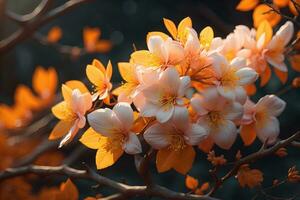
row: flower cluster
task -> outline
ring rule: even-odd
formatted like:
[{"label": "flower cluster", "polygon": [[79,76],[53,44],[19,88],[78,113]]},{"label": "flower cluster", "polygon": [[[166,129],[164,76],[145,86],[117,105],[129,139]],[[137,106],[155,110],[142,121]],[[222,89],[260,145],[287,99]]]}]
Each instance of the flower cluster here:
[{"label": "flower cluster", "polygon": [[[152,148],[157,150],[156,165],[159,172],[165,172],[172,168],[185,175],[191,168],[196,154],[193,146],[198,146],[202,149],[210,150],[214,144],[224,149],[230,149],[234,143],[239,133],[246,146],[252,144],[256,137],[266,144],[272,144],[276,141],[279,134],[279,123],[276,117],[281,114],[285,107],[285,102],[275,95],[267,95],[263,97],[256,103],[252,102],[249,97],[255,89],[254,83],[259,77],[262,86],[269,81],[272,68],[279,77],[286,76],[287,72],[287,67],[284,62],[285,57],[284,52],[293,35],[293,26],[292,22],[286,22],[274,35],[271,25],[266,21],[261,22],[257,29],[250,29],[244,25],[236,26],[235,30],[225,38],[215,37],[211,27],[204,28],[199,35],[192,27],[192,20],[188,17],[180,22],[177,27],[170,19],[164,19],[164,23],[171,36],[161,32],[150,32],[147,36],[147,49],[133,52],[129,61],[119,63],[119,71],[125,82],[116,88],[111,84],[112,68],[110,61],[106,68],[99,60],[94,60],[86,69],[87,77],[95,88],[92,95],[81,82],[75,81],[67,82],[62,88],[64,100],[52,109],[53,113],[61,120],[50,135],[50,139],[54,139],[64,136],[61,146],[74,138],[79,129],[84,128],[86,124],[86,114],[90,126],[80,139],[83,144],[92,149],[97,149],[96,162],[97,168],[101,169],[114,164],[123,153],[136,154],[143,152],[144,141]],[[102,107],[107,104],[107,108]]]}]

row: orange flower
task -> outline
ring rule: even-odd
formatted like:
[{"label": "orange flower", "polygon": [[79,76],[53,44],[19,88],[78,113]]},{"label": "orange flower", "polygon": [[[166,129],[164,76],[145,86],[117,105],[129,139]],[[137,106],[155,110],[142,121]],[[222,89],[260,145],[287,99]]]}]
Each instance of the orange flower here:
[{"label": "orange flower", "polygon": [[55,26],[51,28],[48,33],[47,37],[47,41],[51,43],[55,43],[59,41],[61,39],[62,35],[62,31],[60,27],[56,26]]},{"label": "orange flower", "polygon": [[207,160],[211,162],[212,164],[212,165],[216,166],[220,166],[226,164],[227,160],[224,157],[224,155],[219,156],[215,156],[215,152],[214,151],[210,151],[208,155],[207,156]]},{"label": "orange flower", "polygon": [[281,20],[281,16],[274,11],[272,11],[272,7],[271,9],[268,5],[262,4],[261,4],[255,8],[253,12],[253,17],[254,27],[258,27],[261,22],[265,20],[266,20],[270,23],[272,27],[276,26],[280,21]]},{"label": "orange flower", "polygon": [[199,184],[198,180],[193,177],[192,177],[188,175],[187,175],[185,180],[185,184],[187,188],[191,190],[195,190],[198,186]]},{"label": "orange flower", "polygon": [[85,27],[83,31],[83,36],[84,46],[87,52],[91,53],[98,52],[102,53],[107,52],[111,50],[112,46],[111,42],[108,40],[99,39],[101,35],[101,31],[99,28],[95,28]]},{"label": "orange flower", "polygon": [[256,186],[260,185],[263,180],[263,174],[260,170],[256,169],[251,169],[250,170],[249,165],[246,164],[241,166],[237,174],[237,178],[241,186],[242,187],[249,186],[247,187],[252,188]]}]

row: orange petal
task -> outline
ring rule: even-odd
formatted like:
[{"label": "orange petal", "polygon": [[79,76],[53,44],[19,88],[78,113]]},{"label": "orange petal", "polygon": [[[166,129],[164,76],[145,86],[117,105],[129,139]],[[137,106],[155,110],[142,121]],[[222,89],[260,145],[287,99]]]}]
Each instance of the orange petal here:
[{"label": "orange petal", "polygon": [[111,41],[102,39],[98,41],[97,42],[95,48],[96,51],[100,53],[104,53],[108,52],[112,49],[112,45]]},{"label": "orange petal", "polygon": [[248,124],[250,125],[245,125],[241,126],[241,128],[240,135],[243,141],[245,146],[249,146],[250,145],[255,141],[256,137],[255,128],[254,129],[254,124]]},{"label": "orange petal", "polygon": [[62,95],[64,99],[66,102],[66,103],[70,104],[71,100],[72,93],[72,89],[67,86],[68,85],[63,84],[62,87]]},{"label": "orange petal", "polygon": [[41,108],[42,103],[40,99],[34,95],[30,88],[24,85],[20,85],[16,88],[15,95],[15,101],[16,103],[24,108],[29,109],[37,110],[40,108]]},{"label": "orange petal", "polygon": [[277,6],[281,8],[281,7],[285,7],[289,5],[287,4],[291,1],[289,0],[273,0],[273,3]]},{"label": "orange petal", "polygon": [[[68,179],[65,183],[61,184],[60,189],[61,193],[57,199],[57,197],[54,199],[59,200],[67,199],[70,200],[78,200],[79,198],[79,194],[78,190],[75,185],[74,185],[70,179]],[[63,198],[58,198],[61,196]]]},{"label": "orange petal", "polygon": [[[288,3],[290,11],[296,16],[300,15],[299,14],[293,2],[291,1],[289,1],[289,5]],[[295,0],[296,3],[300,4],[300,1],[299,0]]]},{"label": "orange petal", "polygon": [[270,24],[273,27],[279,23],[281,19],[281,16],[275,12],[270,10],[273,10],[268,6],[264,4],[259,4],[254,10],[253,15],[254,27],[258,27],[261,22],[265,20],[267,20]]},{"label": "orange petal", "polygon": [[290,58],[291,65],[292,69],[293,69],[298,72],[300,72],[300,54],[296,54],[298,55],[292,55]]},{"label": "orange petal", "polygon": [[187,188],[191,190],[195,190],[198,186],[199,184],[198,180],[193,177],[192,177],[188,175],[187,175],[185,180],[185,184]]},{"label": "orange petal", "polygon": [[60,27],[56,26],[55,26],[53,27],[49,30],[49,31],[47,35],[47,41],[51,43],[55,43],[57,42],[61,39],[62,35],[62,31]]},{"label": "orange petal", "polygon": [[195,157],[196,154],[194,148],[191,146],[187,145],[185,148],[180,151],[178,151],[176,155],[177,155],[177,159],[175,160],[173,168],[178,172],[182,174],[186,174],[192,167]]},{"label": "orange petal", "polygon": [[161,63],[161,59],[153,54],[146,50],[138,50],[140,51],[136,51],[131,54],[131,58],[133,63],[135,64],[139,64],[145,66],[153,67],[155,66],[159,66],[163,63]]},{"label": "orange petal", "polygon": [[267,65],[264,72],[262,73],[261,74],[260,79],[261,77],[260,86],[262,87],[266,85],[269,81],[271,77],[271,68]]},{"label": "orange petal", "polygon": [[95,131],[90,127],[89,129],[85,131],[85,132],[82,136],[79,141],[83,144],[89,148],[93,149],[97,149],[99,148],[101,143],[100,142],[101,138],[103,138],[104,137],[100,135],[100,134]]},{"label": "orange petal", "polygon": [[104,138],[100,140],[102,144],[100,148],[98,150],[96,154],[96,163],[97,169],[103,169],[108,167],[114,164],[120,157],[123,153],[123,149],[121,147],[119,148],[115,148],[113,144],[112,146],[112,141],[108,138]]},{"label": "orange petal", "polygon": [[185,28],[192,28],[192,21],[190,17],[187,17],[185,18],[179,23],[178,28],[178,40],[184,44],[185,44],[185,43],[187,39],[187,29]]},{"label": "orange petal", "polygon": [[177,35],[177,30],[176,26],[173,21],[165,18],[163,18],[164,24],[167,29],[173,38],[176,39]]},{"label": "orange petal", "polygon": [[236,7],[237,10],[242,11],[249,11],[255,8],[259,2],[259,0],[241,0],[237,6]]},{"label": "orange petal", "polygon": [[106,72],[106,76],[108,80],[110,80],[112,76],[112,72],[113,70],[112,65],[110,59],[107,65]]},{"label": "orange petal", "polygon": [[274,67],[274,71],[276,75],[279,79],[282,84],[285,84],[287,82],[288,78],[288,73],[287,72],[283,72],[275,68]]},{"label": "orange petal", "polygon": [[199,36],[200,40],[200,44],[205,47],[208,48],[209,48],[212,41],[214,37],[214,34],[213,29],[209,26],[205,27],[200,33]]},{"label": "orange petal", "polygon": [[212,148],[214,144],[214,141],[209,137],[204,140],[198,145],[199,149],[206,153],[210,153],[209,152]]},{"label": "orange petal", "polygon": [[96,59],[94,59],[92,63],[92,65],[96,67],[100,70],[101,70],[103,74],[105,74],[105,70],[106,71],[104,66],[101,61],[100,61]]},{"label": "orange petal", "polygon": [[118,64],[118,68],[121,75],[124,80],[128,82],[134,82],[138,83],[138,80],[136,80],[135,71],[135,67],[132,63],[126,62],[119,62]]},{"label": "orange petal", "polygon": [[105,84],[103,83],[104,79],[104,73],[98,68],[93,65],[87,65],[86,70],[86,74],[90,82],[96,86],[100,88],[101,88],[101,85]]},{"label": "orange petal", "polygon": [[255,84],[252,84],[244,86],[244,88],[246,91],[247,95],[251,96],[255,94],[256,92],[256,88]]},{"label": "orange petal", "polygon": [[69,106],[69,104],[65,101],[63,101],[59,103],[52,107],[52,112],[55,116],[56,117],[61,120],[68,121],[73,121],[76,116],[73,112]]},{"label": "orange petal", "polygon": [[48,138],[50,140],[55,140],[62,137],[69,131],[73,124],[73,121],[62,121],[62,120],[58,122],[53,129]]},{"label": "orange petal", "polygon": [[258,41],[263,34],[265,34],[265,38],[264,45],[268,44],[269,42],[272,38],[273,34],[273,30],[270,24],[267,20],[263,20],[265,21],[260,22],[256,33],[256,40]]},{"label": "orange petal", "polygon": [[72,89],[72,90],[77,89],[82,93],[89,93],[89,91],[83,82],[76,80],[72,80],[68,81],[65,83],[68,87]]}]

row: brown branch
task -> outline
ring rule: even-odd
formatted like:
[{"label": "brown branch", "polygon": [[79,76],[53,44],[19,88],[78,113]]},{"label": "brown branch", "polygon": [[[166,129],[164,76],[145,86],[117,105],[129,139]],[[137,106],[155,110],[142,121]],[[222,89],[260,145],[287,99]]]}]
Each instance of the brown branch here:
[{"label": "brown branch", "polygon": [[18,176],[32,173],[39,175],[62,175],[67,176],[72,178],[85,179],[93,181],[101,185],[109,187],[115,190],[123,196],[127,198],[134,197],[158,197],[170,200],[218,200],[212,197],[188,194],[176,192],[168,189],[162,186],[154,185],[150,187],[144,186],[133,186],[121,183],[115,181],[105,177],[98,174],[94,171],[88,168],[87,170],[80,170],[68,167],[69,166],[60,166],[56,167],[44,166],[30,165],[26,166],[17,168],[9,168],[1,172],[0,173],[0,180],[3,180]]},{"label": "brown branch", "polygon": [[[32,35],[36,30],[45,24],[59,16],[63,15],[64,14],[75,7],[91,0],[70,0],[68,1],[62,5],[48,12],[41,15],[41,17],[38,13],[37,16],[32,19],[31,20],[26,22],[20,29],[13,33],[7,38],[1,41],[0,42],[0,54],[5,52],[9,50]],[[39,10],[43,12],[44,9]]]},{"label": "brown branch", "polygon": [[241,165],[247,164],[257,160],[273,154],[279,149],[283,147],[285,147],[292,144],[294,141],[300,137],[300,131],[299,131],[297,132],[288,138],[284,140],[281,140],[271,147],[267,148],[262,148],[258,151],[247,156],[235,162],[233,167],[227,174],[217,181],[215,185],[209,193],[210,195],[214,194],[217,190],[226,180],[235,175],[236,175]]},{"label": "brown branch", "polygon": [[24,15],[20,15],[10,11],[6,11],[6,16],[13,21],[20,24],[23,24],[38,18],[38,17],[42,15],[49,9],[51,5],[53,0],[43,0],[31,13]]}]

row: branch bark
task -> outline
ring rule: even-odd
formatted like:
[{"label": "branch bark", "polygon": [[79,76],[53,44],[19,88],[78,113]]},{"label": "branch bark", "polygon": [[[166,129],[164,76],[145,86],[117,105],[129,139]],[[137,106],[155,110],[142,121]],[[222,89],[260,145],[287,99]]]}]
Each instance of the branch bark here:
[{"label": "branch bark", "polygon": [[73,178],[84,179],[90,180],[95,182],[101,185],[109,187],[117,191],[116,197],[123,197],[127,199],[131,197],[158,197],[170,200],[218,200],[212,197],[181,193],[170,190],[162,186],[158,185],[152,185],[151,187],[143,186],[133,186],[121,183],[118,182],[105,177],[98,174],[94,171],[89,168],[86,170],[80,170],[69,167],[64,165],[55,167],[45,166],[30,165],[22,167],[14,168],[9,168],[2,172],[0,172],[0,180],[8,179],[14,177],[32,173],[39,175],[62,175]]}]

